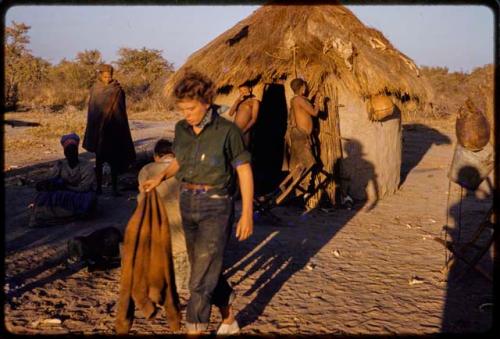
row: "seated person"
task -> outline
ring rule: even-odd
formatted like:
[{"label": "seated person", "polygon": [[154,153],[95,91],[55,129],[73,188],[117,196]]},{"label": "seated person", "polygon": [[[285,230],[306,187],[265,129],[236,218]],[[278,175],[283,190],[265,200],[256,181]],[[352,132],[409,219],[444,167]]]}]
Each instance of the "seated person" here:
[{"label": "seated person", "polygon": [[95,191],[96,189],[96,178],[94,169],[92,164],[82,159],[79,159],[78,150],[80,139],[78,135],[73,133],[62,136],[61,141],[64,150],[65,160],[59,160],[51,170],[47,179],[37,183],[35,188],[38,192],[33,205],[33,212],[31,216],[29,226],[33,227],[48,226],[62,224],[80,218],[89,216],[95,208],[97,200]]},{"label": "seated person", "polygon": [[[168,216],[169,226],[170,227],[176,284],[178,288],[186,289],[189,278],[189,272],[190,272],[186,246],[180,211],[179,202],[180,185],[178,181],[175,177],[171,177],[163,182],[155,188],[162,201]],[[160,139],[156,144],[154,148],[154,162],[146,165],[140,170],[138,177],[139,186],[145,181],[154,177],[164,170],[170,163],[174,156],[172,149],[172,143],[165,139]],[[144,197],[145,192],[140,192],[136,200],[140,202]]]}]

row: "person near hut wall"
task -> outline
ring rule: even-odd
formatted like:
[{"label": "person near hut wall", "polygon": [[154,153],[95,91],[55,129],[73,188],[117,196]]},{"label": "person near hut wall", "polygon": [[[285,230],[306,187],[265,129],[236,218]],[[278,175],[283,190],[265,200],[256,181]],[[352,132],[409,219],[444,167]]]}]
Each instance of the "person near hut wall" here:
[{"label": "person near hut wall", "polygon": [[[290,105],[290,115],[289,128],[285,136],[285,143],[288,147],[290,156],[288,167],[291,173],[296,173],[293,177],[307,174],[300,184],[303,189],[309,190],[312,180],[312,176],[310,171],[317,162],[314,156],[312,139],[313,127],[313,117],[317,117],[319,112],[320,107],[319,102],[321,102],[320,95],[316,96],[315,106],[310,103],[306,96],[307,88],[307,83],[303,79],[297,78],[292,80],[290,85],[295,95],[291,98]],[[304,199],[308,196],[306,192]]]},{"label": "person near hut wall", "polygon": [[96,186],[95,172],[91,163],[79,158],[78,153],[78,148],[80,140],[79,136],[73,133],[61,137],[61,144],[64,150],[65,159],[57,162],[51,169],[47,176],[49,178],[36,183],[36,189],[38,192],[36,196],[35,201],[32,205],[33,211],[29,223],[29,227],[35,227],[48,226],[60,224],[84,217],[89,216],[95,208],[97,202],[95,190]]},{"label": "person near hut wall", "polygon": [[87,122],[83,144],[83,148],[90,152],[96,153],[96,164],[97,194],[102,194],[102,186],[103,166],[106,162],[111,166],[112,187],[114,196],[120,195],[117,186],[118,178],[118,174],[126,170],[135,159],[135,151],[128,122],[125,100],[125,94],[119,83],[113,77],[113,66],[104,64],[99,66],[98,71],[98,80],[91,89],[88,109]]},{"label": "person near hut wall", "polygon": [[232,334],[240,331],[231,306],[234,298],[234,292],[223,275],[223,257],[226,245],[229,239],[234,218],[234,196],[237,173],[242,200],[242,209],[241,216],[236,228],[236,236],[240,242],[246,239],[253,233],[253,178],[250,163],[250,154],[245,148],[241,132],[235,124],[219,116],[215,107],[212,103],[216,92],[213,82],[198,72],[188,72],[175,84],[174,91],[177,107],[186,118],[177,123],[175,128],[174,149],[175,157],[167,168],[153,179],[145,181],[140,187],[141,191],[149,191],[160,184],[163,179],[174,175],[181,182],[180,207],[189,260],[191,268],[189,285],[190,297],[187,305],[186,324],[188,334],[199,334],[206,330],[210,317],[211,304],[219,308],[223,320],[217,332],[219,334]]},{"label": "person near hut wall", "polygon": [[[176,286],[183,288],[187,288],[187,282],[189,278],[189,266],[186,247],[186,243],[183,229],[179,205],[179,197],[180,187],[179,182],[175,177],[171,177],[163,182],[155,188],[168,214],[168,219],[171,236]],[[161,139],[155,144],[154,151],[154,162],[145,165],[140,171],[138,177],[139,186],[147,180],[153,178],[168,167],[174,158],[172,147],[172,142],[166,139]],[[145,196],[145,192],[140,192],[137,198],[138,205]]]},{"label": "person near hut wall", "polygon": [[239,86],[239,97],[235,101],[228,112],[229,116],[234,116],[234,123],[239,127],[243,134],[243,139],[247,149],[251,149],[251,140],[252,128],[257,121],[259,110],[259,101],[252,92],[252,88],[247,84],[245,83]]}]

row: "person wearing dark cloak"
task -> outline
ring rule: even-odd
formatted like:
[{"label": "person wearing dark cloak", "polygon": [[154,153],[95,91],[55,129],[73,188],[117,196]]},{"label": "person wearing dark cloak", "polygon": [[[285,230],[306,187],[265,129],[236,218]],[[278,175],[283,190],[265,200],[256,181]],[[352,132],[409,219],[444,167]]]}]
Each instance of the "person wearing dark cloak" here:
[{"label": "person wearing dark cloak", "polygon": [[99,73],[98,80],[92,88],[90,94],[86,129],[83,144],[83,148],[90,152],[96,153],[96,168],[97,190],[98,195],[102,193],[102,185],[103,165],[106,161],[111,166],[112,187],[114,196],[119,195],[117,186],[118,174],[124,172],[135,159],[135,151],[128,122],[125,100],[125,94],[119,83],[113,79],[113,69],[111,65],[99,65],[98,71]]},{"label": "person wearing dark cloak", "polygon": [[96,179],[94,169],[91,163],[79,158],[78,153],[78,147],[80,140],[79,136],[74,133],[65,135],[61,139],[61,143],[64,149],[65,159],[57,162],[49,172],[46,179],[41,181],[36,184],[37,195],[33,204],[33,212],[30,219],[29,227],[39,227],[56,225],[61,224],[89,216],[94,211],[97,201],[95,190],[96,190]]}]

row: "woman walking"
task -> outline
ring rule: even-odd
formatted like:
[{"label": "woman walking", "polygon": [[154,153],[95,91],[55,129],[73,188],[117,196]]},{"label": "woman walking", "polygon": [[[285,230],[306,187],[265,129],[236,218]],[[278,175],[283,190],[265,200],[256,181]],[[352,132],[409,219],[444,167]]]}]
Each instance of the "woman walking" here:
[{"label": "woman walking", "polygon": [[250,162],[250,154],[245,148],[241,132],[238,127],[231,122],[219,116],[213,102],[215,88],[212,82],[200,73],[190,71],[175,85],[174,92],[177,107],[186,118],[176,123],[173,149],[175,158],[161,174],[143,183],[140,191],[149,191],[159,185],[161,181],[174,175],[181,182],[180,205],[182,219],[191,271],[189,286],[190,298],[187,305],[186,326],[188,334],[200,334],[207,329],[210,316],[211,305],[218,306],[223,320],[217,334],[234,334],[240,331],[231,306],[234,297],[234,292],[222,274],[223,270],[223,254],[230,235],[234,217],[234,203],[232,195],[235,191],[236,180],[235,172],[238,176],[242,200],[242,213],[236,229],[236,236],[240,242],[246,239],[253,233],[253,180]]}]

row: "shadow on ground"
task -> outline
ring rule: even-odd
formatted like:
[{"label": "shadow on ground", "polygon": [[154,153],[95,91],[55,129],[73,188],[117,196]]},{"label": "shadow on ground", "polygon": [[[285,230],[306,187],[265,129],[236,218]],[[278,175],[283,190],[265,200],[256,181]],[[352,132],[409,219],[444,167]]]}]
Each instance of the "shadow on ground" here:
[{"label": "shadow on ground", "polygon": [[418,165],[432,145],[436,145],[451,144],[451,139],[434,128],[421,124],[410,124],[406,125],[403,125],[403,150],[400,182],[399,187],[403,185],[409,173]]}]

